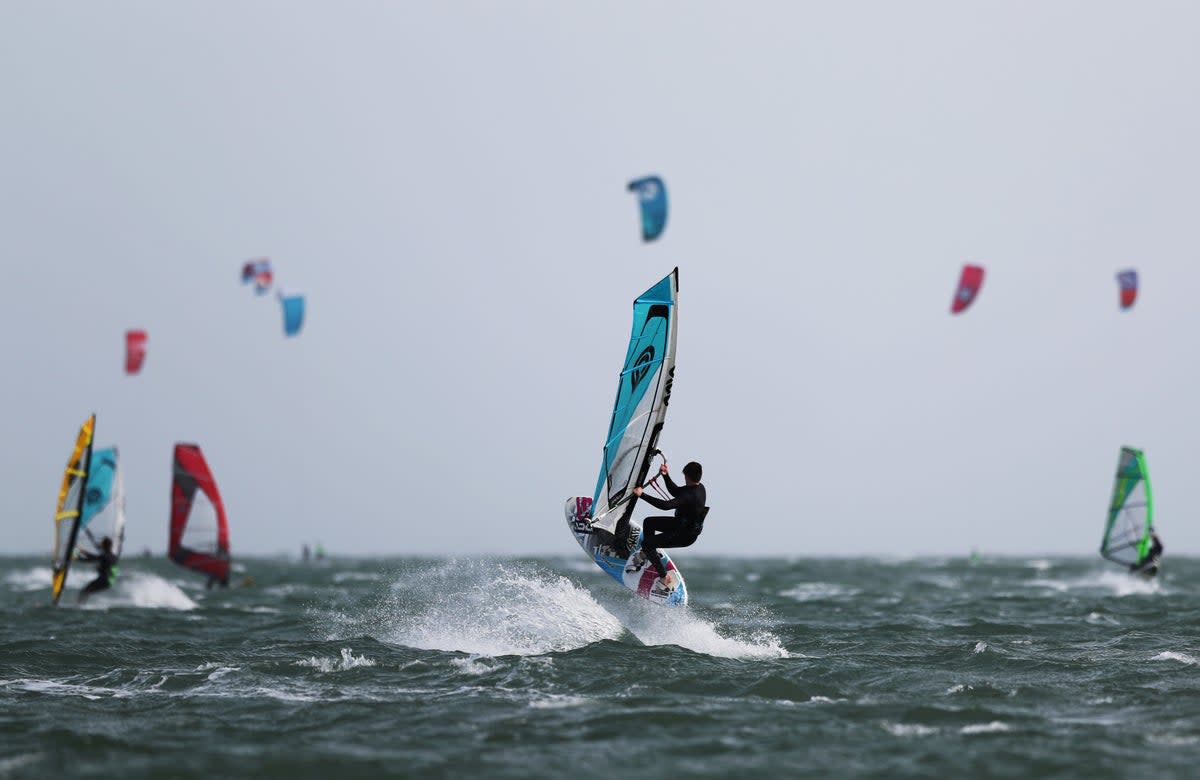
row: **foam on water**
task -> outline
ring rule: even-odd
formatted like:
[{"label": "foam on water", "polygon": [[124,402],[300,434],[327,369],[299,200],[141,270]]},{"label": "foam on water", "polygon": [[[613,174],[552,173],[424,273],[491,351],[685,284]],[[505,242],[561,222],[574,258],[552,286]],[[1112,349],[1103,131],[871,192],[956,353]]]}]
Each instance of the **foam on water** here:
[{"label": "foam on water", "polygon": [[1164,651],[1154,656],[1151,660],[1167,660],[1174,661],[1188,665],[1195,665],[1200,664],[1200,660],[1193,656],[1183,653],[1172,651]]},{"label": "foam on water", "polygon": [[993,721],[985,724],[971,724],[964,726],[959,730],[961,734],[968,735],[1001,733],[1010,731],[1010,727],[1005,723],[998,721]]},{"label": "foam on water", "polygon": [[1164,592],[1157,578],[1148,580],[1128,573],[1107,569],[1064,580],[1040,578],[1029,581],[1031,586],[1048,589],[1058,592],[1078,591],[1105,591],[1119,597],[1135,595],[1152,595]]},{"label": "foam on water", "polygon": [[117,607],[150,608],[181,610],[185,611],[196,609],[198,605],[176,585],[152,573],[142,572],[133,572],[119,577],[113,588],[95,595],[83,605],[84,609],[102,610]]},{"label": "foam on water", "polygon": [[746,635],[727,636],[719,631],[717,625],[700,617],[691,609],[665,608],[647,603],[640,599],[630,599],[614,609],[628,630],[646,645],[675,645],[706,655],[735,659],[757,659],[790,657],[780,640],[765,628],[753,630]]},{"label": "foam on water", "polygon": [[346,671],[350,669],[364,667],[373,667],[377,662],[365,656],[354,656],[352,648],[342,648],[340,652],[340,658],[320,658],[315,656],[296,662],[296,665],[311,667],[323,673]]},{"label": "foam on water", "polygon": [[9,572],[4,578],[4,582],[12,591],[29,592],[45,589],[49,591],[54,571],[48,566],[38,566],[25,570]]},{"label": "foam on water", "polygon": [[121,698],[130,695],[125,692],[110,688],[59,682],[60,681],[28,678],[29,679],[0,680],[0,687],[8,687],[19,690],[57,696],[72,696],[92,700],[97,700],[107,697]]},{"label": "foam on water", "polygon": [[481,656],[534,655],[580,648],[605,639],[617,639],[625,632],[619,621],[596,602],[589,593],[561,575],[550,574],[533,565],[479,560],[445,565],[402,576],[393,588],[395,595],[374,615],[372,636],[380,640],[419,649],[455,651]]}]

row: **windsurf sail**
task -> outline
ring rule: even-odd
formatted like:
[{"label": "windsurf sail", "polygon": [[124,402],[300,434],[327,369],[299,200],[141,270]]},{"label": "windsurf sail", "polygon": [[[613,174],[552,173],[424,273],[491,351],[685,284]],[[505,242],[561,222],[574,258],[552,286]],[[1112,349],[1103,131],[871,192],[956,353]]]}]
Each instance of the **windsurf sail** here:
[{"label": "windsurf sail", "polygon": [[1104,558],[1128,567],[1142,563],[1151,548],[1151,531],[1153,520],[1153,507],[1151,489],[1144,455],[1141,450],[1123,447],[1120,453],[1108,516],[1100,551]]},{"label": "windsurf sail", "polygon": [[968,264],[963,267],[957,289],[952,302],[952,313],[957,314],[966,310],[976,298],[982,286],[984,278],[984,267]]},{"label": "windsurf sail", "polygon": [[629,182],[627,190],[636,193],[639,201],[643,241],[648,242],[657,239],[663,232],[667,220],[668,206],[666,189],[663,180],[657,176],[647,176]]},{"label": "windsurf sail", "polygon": [[112,543],[112,553],[119,559],[123,544],[125,524],[125,494],[122,476],[118,467],[119,454],[116,447],[92,451],[80,525],[80,537],[76,547],[82,548],[86,543],[94,554],[100,553],[101,539],[108,537]]},{"label": "windsurf sail", "polygon": [[303,324],[305,311],[305,298],[300,295],[287,295],[281,292],[278,297],[282,308],[285,336],[295,336],[300,330]]},{"label": "windsurf sail", "polygon": [[1117,280],[1119,285],[1120,303],[1121,310],[1128,310],[1132,308],[1136,300],[1138,291],[1138,275],[1135,269],[1122,271],[1117,274]]},{"label": "windsurf sail", "polygon": [[91,459],[96,416],[92,414],[81,426],[74,447],[66,465],[55,511],[55,535],[52,584],[52,601],[57,604],[65,586],[71,560],[77,543],[85,495],[88,488],[88,470]]},{"label": "windsurf sail", "polygon": [[677,337],[678,268],[634,300],[632,332],[623,368],[619,376],[618,389],[604,450],[600,473],[593,499],[593,526],[612,532],[620,521],[633,513],[632,488],[642,484],[649,470],[664,421],[673,381]]},{"label": "windsurf sail", "polygon": [[227,582],[230,568],[229,531],[224,507],[212,474],[198,445],[181,443],[175,445],[168,555],[174,562],[223,582]]},{"label": "windsurf sail", "polygon": [[143,330],[128,330],[126,334],[126,351],[125,368],[126,374],[131,375],[140,373],[146,355],[147,345],[147,333]]}]

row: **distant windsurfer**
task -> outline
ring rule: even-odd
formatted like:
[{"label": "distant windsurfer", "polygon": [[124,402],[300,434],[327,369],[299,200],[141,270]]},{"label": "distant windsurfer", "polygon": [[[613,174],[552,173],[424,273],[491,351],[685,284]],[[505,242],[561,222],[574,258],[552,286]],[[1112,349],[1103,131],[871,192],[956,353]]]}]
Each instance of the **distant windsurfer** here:
[{"label": "distant windsurfer", "polygon": [[1143,573],[1149,575],[1155,574],[1164,549],[1161,540],[1153,528],[1150,531],[1151,545],[1146,555],[1138,561],[1130,566],[1130,571]]},{"label": "distant windsurfer", "polygon": [[643,522],[642,554],[653,564],[667,589],[674,589],[676,575],[665,568],[659,548],[680,548],[692,545],[701,533],[707,512],[705,487],[701,484],[702,468],[698,462],[690,462],[682,469],[686,484],[679,486],[671,479],[666,463],[660,465],[660,474],[672,499],[664,500],[644,493],[643,487],[635,487],[632,493],[661,510],[675,509],[675,515],[647,517]]},{"label": "distant windsurfer", "polygon": [[106,536],[101,541],[99,553],[90,553],[83,550],[78,551],[78,559],[85,562],[96,562],[98,576],[81,590],[78,599],[78,604],[82,604],[94,593],[109,589],[116,577],[116,568],[117,558],[113,551],[112,539]]}]

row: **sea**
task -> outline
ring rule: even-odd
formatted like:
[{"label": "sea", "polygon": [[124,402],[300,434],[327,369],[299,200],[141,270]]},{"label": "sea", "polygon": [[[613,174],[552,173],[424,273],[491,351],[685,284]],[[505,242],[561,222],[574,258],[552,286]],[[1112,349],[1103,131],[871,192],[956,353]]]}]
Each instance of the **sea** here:
[{"label": "sea", "polygon": [[239,559],[230,589],[204,590],[204,580],[162,558],[125,558],[116,587],[78,608],[75,595],[91,572],[76,570],[60,607],[51,606],[46,558],[0,557],[0,778],[600,778],[627,777],[697,778],[1176,778],[1200,776],[1200,560],[1169,557],[1158,581],[1143,581],[1097,558],[731,559],[684,556],[681,560],[692,602],[682,610],[653,606],[629,594],[581,556],[556,558]]}]

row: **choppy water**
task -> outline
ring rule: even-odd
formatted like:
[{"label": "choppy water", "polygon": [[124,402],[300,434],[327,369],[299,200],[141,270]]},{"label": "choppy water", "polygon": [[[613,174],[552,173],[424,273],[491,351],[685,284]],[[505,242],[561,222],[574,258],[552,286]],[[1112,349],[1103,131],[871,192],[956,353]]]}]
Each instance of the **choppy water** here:
[{"label": "choppy water", "polygon": [[499,777],[612,777],[616,775],[831,777],[1195,777],[1200,756],[1200,561],[1170,558],[1164,578],[1147,585],[1095,560],[892,561],[726,560],[686,557],[682,562],[694,604],[686,610],[664,610],[633,599],[585,560],[336,560],[312,567],[267,560],[242,561],[253,586],[205,593],[200,580],[164,561],[123,560],[119,585],[82,608],[48,606],[49,568],[38,559],[0,559],[0,778],[5,777]]}]

